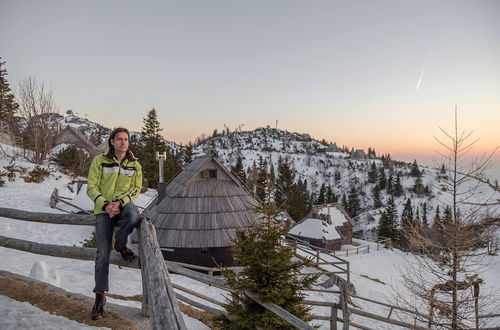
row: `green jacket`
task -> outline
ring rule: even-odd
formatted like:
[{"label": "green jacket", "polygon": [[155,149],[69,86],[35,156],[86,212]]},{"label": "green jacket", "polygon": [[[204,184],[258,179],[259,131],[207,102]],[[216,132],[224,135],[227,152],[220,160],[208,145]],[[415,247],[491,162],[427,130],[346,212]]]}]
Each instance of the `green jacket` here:
[{"label": "green jacket", "polygon": [[136,199],[139,195],[142,188],[142,167],[130,151],[128,151],[121,165],[112,153],[108,151],[95,157],[92,162],[89,170],[87,188],[87,194],[94,203],[94,215],[105,213],[104,209],[108,203],[115,201],[120,201],[122,207]]}]

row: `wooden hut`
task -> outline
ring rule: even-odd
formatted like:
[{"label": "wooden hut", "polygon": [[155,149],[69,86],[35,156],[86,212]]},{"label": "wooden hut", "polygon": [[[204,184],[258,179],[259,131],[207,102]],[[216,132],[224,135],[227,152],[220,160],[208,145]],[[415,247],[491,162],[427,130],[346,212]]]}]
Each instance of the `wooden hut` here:
[{"label": "wooden hut", "polygon": [[83,133],[76,128],[68,125],[60,132],[56,139],[55,144],[58,145],[63,143],[68,144],[72,144],[84,149],[88,151],[92,155],[90,156],[95,156],[104,151],[108,144],[103,144],[99,146],[96,146],[91,143]]},{"label": "wooden hut", "polygon": [[352,244],[352,230],[353,226],[350,217],[339,204],[327,204],[323,205],[314,206],[312,210],[304,219],[300,221],[289,231],[289,235],[296,237],[308,242],[312,245],[335,251],[341,249],[341,244]]},{"label": "wooden hut", "polygon": [[144,214],[152,221],[156,228],[158,241],[165,259],[175,261],[209,267],[213,267],[217,264],[227,266],[235,265],[229,248],[234,245],[231,241],[237,229],[245,228],[258,221],[259,217],[250,211],[257,202],[238,179],[213,155],[196,158],[161,191],[158,198],[146,209]]}]

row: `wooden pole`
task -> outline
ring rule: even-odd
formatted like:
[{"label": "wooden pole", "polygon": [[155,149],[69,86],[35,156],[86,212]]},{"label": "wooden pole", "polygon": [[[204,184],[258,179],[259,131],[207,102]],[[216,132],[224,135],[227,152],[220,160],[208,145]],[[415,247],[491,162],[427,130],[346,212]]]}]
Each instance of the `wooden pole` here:
[{"label": "wooden pole", "polygon": [[245,291],[245,294],[259,304],[270,311],[279,316],[293,326],[298,329],[311,330],[315,330],[315,328],[310,325],[279,306],[273,303],[268,302],[264,302],[258,299],[256,294],[249,291]]},{"label": "wooden pole", "polygon": [[338,314],[337,316],[338,310],[336,307],[332,306],[331,308],[331,312],[330,329],[333,330],[337,330],[337,322]]},{"label": "wooden pole", "polygon": [[3,217],[21,220],[35,222],[58,224],[86,225],[95,225],[95,216],[91,215],[69,214],[58,214],[38,212],[32,212],[8,208],[0,207],[0,217]]},{"label": "wooden pole", "polygon": [[[149,281],[147,274],[144,267],[143,268],[141,263],[142,290],[143,288],[143,299],[141,309],[142,315],[145,317],[149,317],[148,291],[146,283],[150,282]],[[144,258],[145,252],[143,248],[144,246],[144,240],[143,236],[142,231],[137,232],[138,236],[139,254],[142,261]]]},{"label": "wooden pole", "polygon": [[139,232],[142,237],[142,250],[144,253],[141,266],[147,276],[146,290],[148,297],[150,321],[152,329],[159,329],[185,330],[186,328],[170,280],[169,274],[166,266],[156,237],[156,233],[154,227],[150,221],[144,218],[139,228]]}]

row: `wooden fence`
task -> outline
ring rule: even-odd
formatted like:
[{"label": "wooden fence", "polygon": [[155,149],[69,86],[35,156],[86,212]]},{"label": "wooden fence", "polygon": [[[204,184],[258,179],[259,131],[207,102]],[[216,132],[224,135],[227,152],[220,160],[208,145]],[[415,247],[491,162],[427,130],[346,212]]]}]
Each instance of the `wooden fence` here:
[{"label": "wooden fence", "polygon": [[[231,292],[224,279],[212,276],[189,269],[179,264],[163,260],[156,238],[154,227],[149,220],[143,220],[138,231],[140,253],[141,259],[130,262],[124,261],[118,253],[112,251],[109,263],[121,266],[141,269],[143,281],[143,315],[149,316],[152,329],[185,329],[177,304],[177,299],[212,314],[224,314],[223,302],[193,290],[171,282],[169,272],[176,273],[208,285],[221,289],[225,292]],[[330,329],[337,329],[338,322],[343,324],[343,330],[352,327],[362,329],[369,329],[374,328],[350,320],[349,315],[353,314],[361,317],[391,325],[414,329],[424,329],[416,324],[417,320],[421,322],[429,320],[426,315],[394,305],[355,295],[351,295],[352,300],[358,299],[374,305],[387,307],[388,311],[387,315],[376,314],[346,305],[347,302],[331,302],[306,300],[305,304],[312,306],[320,306],[328,309],[327,315],[313,315],[313,320],[329,321]],[[23,240],[0,236],[0,246],[43,255],[83,260],[95,260],[95,249],[37,243]],[[84,225],[94,224],[94,217],[85,215],[57,214],[52,214],[22,211],[4,208],[0,208],[0,217],[5,217],[45,223]],[[299,329],[314,329],[311,325],[301,320],[275,304],[261,301],[252,292],[245,292],[249,297]],[[414,319],[414,325],[394,318],[397,313],[402,313]],[[317,289],[311,289],[311,291],[339,294],[340,291]],[[199,298],[205,302],[200,302],[186,296],[185,294]],[[479,316],[483,318],[500,316],[494,314]],[[343,311],[342,317],[337,316],[339,310]],[[338,274],[345,274],[345,268],[340,267],[343,271]],[[343,265],[340,263],[335,266]]]}]

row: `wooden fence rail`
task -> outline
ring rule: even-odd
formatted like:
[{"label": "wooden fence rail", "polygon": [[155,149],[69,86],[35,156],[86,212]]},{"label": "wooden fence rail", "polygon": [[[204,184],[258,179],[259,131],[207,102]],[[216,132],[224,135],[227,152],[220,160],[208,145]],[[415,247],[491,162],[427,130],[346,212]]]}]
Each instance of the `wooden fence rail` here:
[{"label": "wooden fence rail", "polygon": [[9,208],[0,207],[0,217],[4,217],[9,218],[26,221],[44,223],[59,224],[82,225],[95,225],[95,216],[91,215],[71,214],[58,214],[38,212],[32,212],[20,210]]},{"label": "wooden fence rail", "polygon": [[[141,243],[139,244],[143,276],[155,275],[150,278],[143,278],[143,291],[145,298],[142,306],[149,310],[144,313],[149,314],[153,329],[184,329],[179,317],[181,312],[175,310],[177,306],[176,298],[196,307],[214,314],[227,313],[223,310],[217,309],[189,298],[172,290],[175,288],[182,291],[216,305],[222,304],[214,299],[170,282],[168,272],[172,272],[227,291],[231,290],[227,285],[224,279],[210,276],[181,266],[172,262],[164,261],[156,241],[154,229],[151,223],[148,221],[141,225],[138,231]],[[89,248],[53,245],[39,243],[6,237],[0,235],[0,246],[43,255],[91,261],[95,260],[95,249]],[[0,208],[0,217],[6,217],[28,221],[47,223],[85,225],[93,225],[95,221],[93,216],[82,215],[56,214],[22,211],[6,208]],[[252,292],[247,292],[248,296],[300,329],[313,329],[310,325],[301,320],[274,304],[267,302],[261,302]],[[306,304],[318,306],[330,307],[330,316],[314,315],[314,319],[330,321],[330,329],[337,329],[337,322],[344,323],[344,319],[337,316],[341,304],[307,300]],[[389,324],[416,329],[422,329],[414,325],[390,318],[391,314],[386,317],[349,307],[347,312]],[[138,260],[131,262],[124,261],[117,252],[111,251],[110,264],[140,269],[141,265]],[[425,318],[426,316],[419,313],[396,306],[358,296],[353,296],[354,299],[360,299],[407,313],[414,316]],[[163,311],[169,303],[172,307],[169,320],[162,319],[154,320],[155,316],[165,312],[158,312],[158,307]],[[160,286],[167,297],[168,301],[158,296],[156,286]],[[369,329],[369,327],[356,323],[347,321],[350,326],[362,329]],[[338,293],[338,291],[329,290],[313,289],[315,291]],[[155,264],[160,266],[156,269],[145,270]],[[485,315],[479,317],[495,317],[499,315]],[[151,288],[147,286],[147,282],[154,283]],[[170,326],[170,323],[176,323],[177,327]],[[146,238],[150,242],[145,244]],[[165,322],[170,322],[166,327]]]}]

